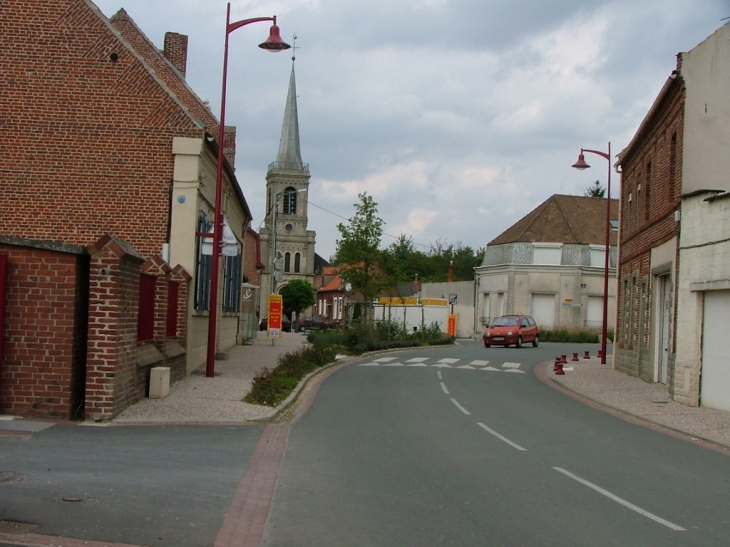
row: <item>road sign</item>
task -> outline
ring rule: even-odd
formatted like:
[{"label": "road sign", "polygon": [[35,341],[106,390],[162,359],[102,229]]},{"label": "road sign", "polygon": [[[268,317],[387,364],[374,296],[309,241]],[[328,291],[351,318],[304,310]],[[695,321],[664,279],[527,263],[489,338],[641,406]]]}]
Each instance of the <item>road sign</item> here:
[{"label": "road sign", "polygon": [[268,320],[267,324],[268,330],[268,337],[272,338],[275,337],[281,337],[283,297],[278,294],[271,294],[269,298]]}]

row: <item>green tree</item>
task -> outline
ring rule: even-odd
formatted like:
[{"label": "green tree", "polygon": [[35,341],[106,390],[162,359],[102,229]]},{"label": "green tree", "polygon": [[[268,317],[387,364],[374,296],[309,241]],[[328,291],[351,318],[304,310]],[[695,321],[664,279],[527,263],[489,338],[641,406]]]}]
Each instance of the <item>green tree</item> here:
[{"label": "green tree", "polygon": [[314,288],[307,280],[296,279],[289,282],[278,291],[282,296],[284,313],[290,317],[293,321],[292,312],[296,313],[297,317],[305,310],[316,303],[316,293]]},{"label": "green tree", "polygon": [[349,219],[349,224],[340,223],[337,227],[341,237],[336,243],[335,265],[339,266],[339,272],[343,279],[351,284],[354,291],[358,292],[364,297],[366,304],[366,319],[369,304],[378,296],[385,284],[379,265],[381,257],[380,245],[384,222],[378,215],[377,204],[366,192],[358,195],[360,202],[355,204],[355,215]]},{"label": "green tree", "polygon": [[606,188],[600,185],[600,183],[597,179],[593,185],[588,187],[584,193],[584,197],[589,197],[604,198],[606,193]]}]

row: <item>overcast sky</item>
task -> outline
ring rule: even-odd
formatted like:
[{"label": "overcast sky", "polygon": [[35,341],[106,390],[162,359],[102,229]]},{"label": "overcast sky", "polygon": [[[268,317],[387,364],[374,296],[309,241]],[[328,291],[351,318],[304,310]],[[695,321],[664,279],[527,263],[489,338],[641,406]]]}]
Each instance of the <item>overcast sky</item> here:
[{"label": "overcast sky", "polygon": [[[402,233],[411,237],[425,251],[438,240],[480,248],[553,194],[581,195],[597,179],[605,186],[608,163],[598,156],[585,156],[593,168],[582,172],[570,168],[582,147],[606,151],[610,140],[614,156],[626,146],[676,63],[676,53],[690,50],[725,23],[730,14],[729,0],[232,0],[231,20],[277,15],[282,36],[289,44],[296,33],[296,74],[302,158],[311,168],[309,227],[317,232],[316,252],[327,259],[336,251],[337,224],[352,216],[358,193],[367,192],[377,203],[385,223],[384,248]],[[263,221],[266,168],[277,154],[291,64],[291,50],[271,55],[255,47],[268,36],[269,22],[245,26],[230,35],[226,124],[237,126],[236,174],[254,216],[254,229]],[[219,116],[226,4],[223,0],[94,0],[108,18],[123,7],[151,40],[161,49],[166,30],[189,35],[187,81]],[[618,197],[619,176],[612,176],[612,197]]]}]

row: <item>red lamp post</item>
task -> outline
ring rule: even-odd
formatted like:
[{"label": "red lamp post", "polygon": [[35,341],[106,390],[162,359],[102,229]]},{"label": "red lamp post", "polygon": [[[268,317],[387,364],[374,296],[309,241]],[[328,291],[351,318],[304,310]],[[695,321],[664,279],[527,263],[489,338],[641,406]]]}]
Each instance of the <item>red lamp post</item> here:
[{"label": "red lamp post", "polygon": [[206,368],[206,377],[213,377],[215,364],[217,320],[218,290],[218,283],[222,240],[223,216],[221,208],[222,194],[222,180],[224,156],[225,116],[228,50],[229,34],[239,28],[252,23],[267,21],[272,21],[269,38],[258,46],[263,49],[272,52],[276,52],[291,48],[280,37],[279,28],[276,24],[276,16],[253,18],[230,23],[230,3],[227,3],[227,10],[223,67],[221,109],[219,121],[218,150],[215,196],[215,203],[213,241],[213,251],[209,305],[209,317]]},{"label": "red lamp post", "polygon": [[609,141],[607,153],[595,150],[587,149],[582,148],[577,162],[572,167],[579,170],[584,170],[590,167],[585,161],[584,153],[590,153],[598,155],[608,160],[607,193],[606,219],[605,234],[605,254],[604,277],[603,304],[603,317],[601,343],[601,364],[606,364],[607,330],[608,308],[608,290],[609,268],[610,232],[611,194],[611,144]]}]

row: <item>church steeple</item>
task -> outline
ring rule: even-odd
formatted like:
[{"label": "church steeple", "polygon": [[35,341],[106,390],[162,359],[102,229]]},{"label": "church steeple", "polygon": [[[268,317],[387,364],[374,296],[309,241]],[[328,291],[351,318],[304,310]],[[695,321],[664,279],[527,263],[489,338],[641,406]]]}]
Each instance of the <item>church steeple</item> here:
[{"label": "church steeple", "polygon": [[279,148],[275,161],[270,164],[266,176],[266,209],[264,224],[260,231],[261,258],[266,267],[261,279],[261,310],[267,309],[269,292],[276,292],[287,283],[295,279],[304,279],[313,284],[314,274],[316,232],[308,229],[308,193],[310,181],[309,165],[302,162],[301,156],[295,72],[293,57]]},{"label": "church steeple", "polygon": [[296,56],[292,56],[292,65],[287,98],[278,153],[276,160],[272,168],[301,171],[305,171],[301,156],[298,117],[296,88],[294,62]]}]

